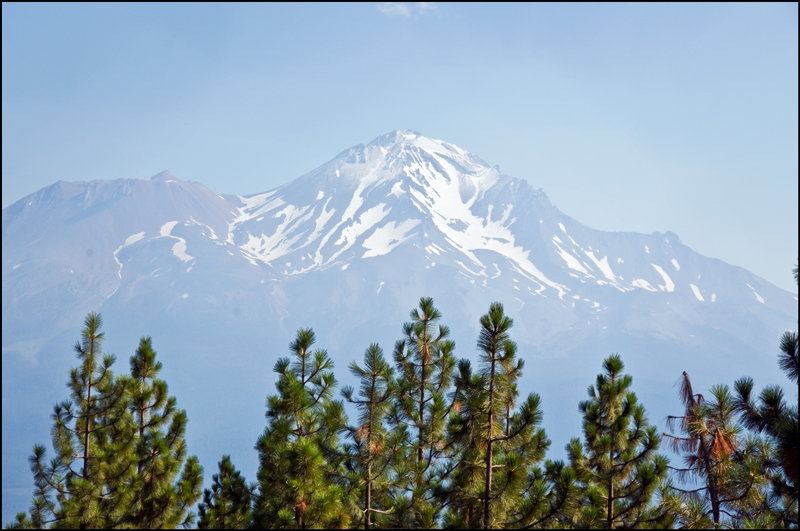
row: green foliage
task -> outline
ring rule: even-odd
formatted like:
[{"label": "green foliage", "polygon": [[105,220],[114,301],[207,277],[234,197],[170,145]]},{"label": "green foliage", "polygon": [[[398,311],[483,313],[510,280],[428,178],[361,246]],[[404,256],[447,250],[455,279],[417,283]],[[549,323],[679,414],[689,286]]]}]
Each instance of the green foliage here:
[{"label": "green foliage", "polygon": [[[760,475],[769,481],[770,490],[766,495],[768,510],[773,518],[783,526],[798,526],[798,469],[800,465],[800,430],[798,426],[798,407],[796,401],[791,406],[785,402],[783,389],[776,385],[766,386],[756,400],[753,398],[754,380],[749,377],[742,377],[734,383],[736,394],[732,407],[739,415],[744,426],[756,433],[764,435],[768,440],[770,452],[763,452]],[[797,382],[798,374],[798,347],[797,334],[787,331],[781,338],[779,360],[779,366],[791,380]],[[764,511],[758,513],[763,515]]]},{"label": "green foliage", "polygon": [[[683,459],[683,468],[674,468],[657,452],[661,439],[632,390],[632,380],[618,355],[609,356],[579,409],[583,415],[583,441],[573,438],[567,446],[570,464],[544,459],[550,443],[544,431],[540,396],[532,392],[520,401],[519,381],[525,364],[509,334],[514,324],[497,302],[480,319],[477,372],[468,360],[456,361],[448,327],[438,325],[441,315],[430,298],[421,298],[394,349],[394,370],[376,343],[366,348],[362,366],[353,361],[348,368],[359,384],[343,388],[342,397],[359,411],[356,424],[348,425],[343,402],[334,400],[333,364],[324,350],[311,350],[316,340],[312,329],[300,329],[289,346],[293,356],[276,362],[276,394],[267,397],[267,426],[255,445],[259,456],[258,484],[248,484],[225,454],[198,507],[200,528],[433,528],[644,528],[673,527],[796,528],[798,524],[798,409],[779,386],[767,386],[755,397],[752,378],[737,379],[733,394],[725,384],[712,387],[709,400],[693,391],[688,374],[684,373],[680,393],[684,414],[668,418],[667,443]],[[91,313],[75,349],[79,363],[69,374],[70,398],[55,406],[51,433],[55,457],[48,461],[44,445],[36,445],[29,460],[36,488],[29,513],[19,513],[6,528],[172,528],[195,523],[190,507],[199,500],[203,469],[195,457],[188,457],[184,439],[188,418],[159,376],[162,367],[149,337],[143,337],[130,363],[130,375],[113,375],[114,355],[102,354],[101,316]],[[797,334],[788,331],[780,340],[779,367],[796,383],[798,376]]]},{"label": "green foliage", "polygon": [[445,458],[443,441],[448,417],[453,404],[447,404],[446,397],[452,382],[452,373],[456,363],[453,353],[456,344],[449,339],[449,327],[437,325],[442,313],[435,308],[431,298],[421,298],[418,307],[410,312],[411,321],[403,325],[404,339],[396,342],[394,356],[397,369],[397,399],[387,417],[393,428],[392,439],[406,442],[397,448],[403,455],[397,458],[398,465],[393,472],[397,480],[393,505],[395,509],[386,525],[405,527],[429,527],[436,524],[440,507],[432,502],[438,464]]},{"label": "green foliage", "polygon": [[452,465],[443,472],[443,476],[446,481],[437,489],[436,495],[447,508],[444,518],[445,528],[477,528],[482,526],[484,505],[483,487],[485,479],[485,448],[482,444],[485,436],[486,390],[485,380],[478,374],[473,374],[469,360],[460,360],[458,367],[453,395],[453,413],[449,420],[447,432],[447,447],[453,452]]},{"label": "green foliage", "polygon": [[353,397],[354,390],[350,387],[345,387],[341,393],[347,401],[355,405],[359,412],[358,427],[347,427],[349,437],[354,441],[345,451],[349,458],[346,467],[352,472],[350,480],[360,492],[363,488],[363,509],[365,530],[372,526],[372,513],[385,514],[391,511],[388,491],[391,485],[388,477],[389,467],[397,455],[397,448],[404,440],[396,440],[384,429],[384,421],[390,401],[394,394],[393,370],[385,360],[382,349],[376,344],[371,344],[364,353],[364,368],[360,367],[355,361],[350,363],[349,370],[360,382],[358,398]]},{"label": "green foliage", "polygon": [[800,369],[798,358],[798,337],[796,332],[785,332],[781,338],[779,358],[779,366],[786,374],[789,379],[795,382],[798,382],[798,373]]},{"label": "green foliage", "polygon": [[259,456],[258,482],[259,488],[253,511],[254,525],[258,527],[290,527],[294,528],[347,526],[353,518],[354,500],[352,494],[348,494],[341,468],[341,461],[334,452],[338,444],[338,433],[346,426],[343,404],[331,399],[337,382],[332,372],[333,364],[324,350],[309,351],[316,340],[312,329],[300,329],[290,347],[294,355],[293,363],[287,358],[279,359],[274,369],[279,376],[276,386],[278,393],[267,398],[267,416],[269,423],[256,445]]},{"label": "green foliage", "polygon": [[[759,472],[759,463],[770,451],[757,436],[742,439],[742,431],[736,420],[735,402],[727,386],[721,385],[711,387],[712,401],[706,401],[702,395],[694,393],[688,374],[683,372],[680,393],[685,409],[684,415],[679,417],[668,417],[668,427],[674,432],[675,421],[679,421],[681,436],[666,434],[672,450],[683,457],[685,468],[676,468],[677,478],[683,482],[690,481],[701,485],[699,489],[685,490],[669,485],[670,492],[663,491],[664,505],[670,507],[678,523],[685,525],[698,525],[710,516],[712,525],[719,526],[725,515],[736,520],[756,514],[763,499],[764,482]],[[690,511],[679,509],[680,504],[694,509]]]},{"label": "green foliage", "polygon": [[579,404],[579,408],[583,415],[584,444],[573,438],[567,447],[571,462],[583,489],[583,498],[573,521],[578,527],[638,527],[663,522],[667,517],[660,508],[649,506],[655,490],[666,477],[668,460],[656,453],[660,443],[660,438],[654,426],[649,425],[644,408],[631,390],[632,377],[622,373],[624,365],[619,355],[611,355],[603,361],[604,373],[597,376],[596,383],[588,389],[590,399]]},{"label": "green foliage", "polygon": [[251,505],[256,484],[248,485],[240,472],[236,470],[228,455],[223,455],[222,460],[218,463],[219,473],[213,475],[212,489],[205,489],[203,500],[198,507],[199,518],[198,529],[244,529],[249,527],[251,516]]},{"label": "green foliage", "polygon": [[[185,432],[188,419],[185,411],[176,408],[177,400],[169,395],[166,382],[157,378],[163,364],[157,361],[150,337],[142,337],[135,355],[130,358],[131,375],[130,396],[130,409],[135,421],[137,468],[135,487],[135,514],[130,521],[134,526],[149,528],[187,526],[193,523],[195,516],[189,509],[199,499],[202,482],[202,468],[194,456],[186,458]],[[182,471],[180,466],[186,461]]]},{"label": "green foliage", "polygon": [[[29,518],[20,513],[12,527],[23,528],[65,527],[70,528],[171,527],[191,524],[190,506],[197,501],[202,480],[202,469],[194,456],[186,460],[184,434],[187,419],[184,411],[174,409],[175,399],[167,396],[166,383],[155,378],[162,365],[156,362],[149,338],[143,339],[135,356],[131,358],[132,376],[115,376],[111,370],[115,357],[100,354],[104,335],[101,331],[102,320],[99,314],[91,313],[86,317],[81,340],[75,346],[80,365],[71,369],[68,386],[72,396],[54,407],[52,436],[56,457],[48,462],[44,445],[36,445],[29,460],[34,477],[35,489]],[[184,459],[186,463],[180,478],[176,478]],[[163,406],[163,410],[156,414],[155,409]],[[166,432],[161,430],[169,422]]]},{"label": "green foliage", "polygon": [[514,322],[505,315],[501,304],[495,303],[482,318],[478,345],[482,367],[478,374],[473,374],[469,362],[463,359],[459,364],[453,396],[454,412],[448,423],[448,447],[453,453],[436,494],[448,510],[443,516],[444,527],[468,528],[506,526],[543,526],[551,524],[574,504],[577,493],[574,483],[574,473],[562,463],[547,462],[543,471],[539,466],[550,443],[540,425],[542,418],[539,395],[530,394],[515,414],[510,414],[517,398],[516,381],[522,372],[522,360],[516,361],[516,344],[509,339],[508,332]]},{"label": "green foliage", "polygon": [[[132,419],[127,409],[128,379],[115,377],[111,370],[115,356],[101,353],[104,335],[101,331],[102,320],[99,314],[91,313],[86,317],[81,340],[74,346],[80,365],[71,369],[68,386],[71,392],[70,398],[56,405],[53,414],[52,439],[56,457],[47,463],[45,447],[37,444],[29,460],[34,477],[35,489],[31,510],[31,526],[38,528],[50,525],[61,527],[99,528],[117,526],[126,521],[133,492],[135,453],[134,449],[135,441],[130,430]],[[20,525],[27,524],[17,519]]]}]

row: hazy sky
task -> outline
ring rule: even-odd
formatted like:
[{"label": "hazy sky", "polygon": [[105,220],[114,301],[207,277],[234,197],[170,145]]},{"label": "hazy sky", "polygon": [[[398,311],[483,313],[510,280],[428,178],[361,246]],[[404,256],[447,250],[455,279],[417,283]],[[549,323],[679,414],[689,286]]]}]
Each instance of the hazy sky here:
[{"label": "hazy sky", "polygon": [[615,231],[672,231],[697,252],[746,268],[785,289],[797,291],[791,272],[798,250],[798,4],[580,4],[340,4],[336,5],[2,4],[2,208],[58,180],[147,178],[166,168],[182,179],[199,181],[218,193],[251,194],[274,188],[317,167],[345,149],[395,129],[408,128],[457,145],[544,190],[560,210],[593,228]]}]

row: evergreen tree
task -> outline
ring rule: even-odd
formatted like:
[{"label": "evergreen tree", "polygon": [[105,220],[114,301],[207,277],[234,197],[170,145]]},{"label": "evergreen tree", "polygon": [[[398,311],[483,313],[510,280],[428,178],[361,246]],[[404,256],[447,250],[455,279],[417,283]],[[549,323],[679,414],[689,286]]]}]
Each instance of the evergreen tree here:
[{"label": "evergreen tree", "polygon": [[[18,519],[18,525],[39,528],[51,525],[59,527],[92,528],[115,527],[125,520],[133,494],[130,487],[135,469],[134,441],[130,431],[132,419],[127,411],[127,379],[114,377],[111,369],[116,357],[101,352],[104,335],[101,331],[102,321],[100,314],[90,313],[86,318],[81,340],[74,347],[81,365],[70,370],[69,386],[72,397],[54,407],[52,436],[56,457],[47,464],[44,445],[35,445],[30,461],[36,487],[29,518]],[[79,460],[80,466],[74,468],[75,460]]]},{"label": "evergreen tree", "polygon": [[232,463],[229,455],[223,455],[222,460],[218,463],[219,473],[213,475],[212,489],[205,489],[203,500],[198,507],[198,529],[244,529],[249,527],[253,494],[256,486],[247,484],[245,479]]},{"label": "evergreen tree", "polygon": [[[100,353],[105,334],[101,333],[102,320],[99,314],[91,313],[86,318],[82,338],[74,347],[82,365],[70,370],[71,399],[56,405],[54,409],[52,435],[57,458],[46,463],[44,446],[36,445],[30,460],[36,486],[30,519],[18,514],[16,526],[101,528],[120,527],[174,527],[179,524],[190,525],[193,516],[188,507],[197,501],[203,472],[195,457],[189,458],[179,480],[174,482],[185,456],[184,434],[186,422],[185,412],[175,409],[175,399],[167,396],[166,383],[155,378],[162,365],[156,362],[150,338],[143,339],[135,356],[131,358],[132,376],[115,377],[110,369],[116,358]],[[81,468],[73,466],[76,459],[81,461]],[[169,421],[169,429],[161,432]]]},{"label": "evergreen tree", "polygon": [[509,511],[510,522],[506,522],[504,527],[526,528],[550,528],[558,526],[569,520],[576,510],[580,502],[581,492],[575,471],[561,460],[554,461],[546,460],[544,468],[535,465],[528,475],[520,502],[514,511]]},{"label": "evergreen tree", "polygon": [[[443,440],[448,416],[453,406],[446,403],[446,396],[452,382],[452,373],[455,366],[454,349],[456,344],[448,338],[450,328],[437,324],[441,317],[441,312],[435,308],[431,298],[421,298],[418,309],[412,310],[410,314],[412,321],[404,324],[403,331],[405,338],[396,343],[394,357],[398,371],[397,405],[391,409],[388,418],[394,429],[393,437],[397,440],[404,438],[415,439],[401,449],[408,453],[394,472],[399,481],[405,483],[395,498],[390,526],[430,527],[435,525],[439,507],[431,504],[432,490],[431,482],[435,475],[437,462],[444,456]],[[416,434],[409,433],[408,428],[414,430]],[[408,499],[400,492],[410,494]]]},{"label": "evergreen tree", "polygon": [[[783,389],[778,385],[766,386],[755,401],[752,396],[755,383],[751,377],[742,377],[734,383],[736,395],[733,405],[734,410],[739,413],[744,426],[757,433],[765,435],[775,447],[775,460],[767,459],[764,464],[764,476],[770,481],[772,488],[770,499],[773,511],[784,526],[798,526],[798,480],[800,433],[798,426],[798,407],[796,401],[791,406],[785,402]],[[779,365],[791,381],[798,382],[798,342],[797,333],[787,332],[781,337]]]},{"label": "evergreen tree", "polygon": [[[769,480],[772,488],[767,497],[769,509],[778,525],[797,528],[798,524],[798,470],[800,466],[800,429],[798,425],[798,408],[796,395],[791,405],[785,402],[783,389],[779,386],[773,385],[764,388],[757,399],[753,399],[754,380],[748,376],[735,381],[736,396],[733,407],[739,415],[744,426],[758,434],[763,434],[770,444],[766,447],[774,450],[770,456],[768,452],[763,452],[762,476]],[[800,362],[798,358],[798,334],[790,331],[783,334],[779,347],[778,362],[779,366],[789,379],[797,383],[800,370]],[[798,279],[797,264],[793,270],[796,283]]]},{"label": "evergreen tree", "polygon": [[444,516],[444,528],[480,528],[483,523],[483,489],[485,466],[485,448],[481,446],[485,436],[486,398],[486,384],[480,374],[473,373],[470,360],[460,360],[454,381],[455,387],[452,397],[453,413],[449,420],[447,432],[447,449],[452,457],[448,467],[442,472],[443,480],[436,492],[437,497],[446,509]]},{"label": "evergreen tree", "polygon": [[[492,482],[492,519],[504,527],[550,527],[569,514],[573,513],[580,495],[574,470],[560,461],[545,461],[542,468],[541,463],[550,444],[543,429],[537,427],[542,421],[539,395],[531,392],[517,414],[509,415],[518,395],[516,383],[524,365],[521,359],[515,362],[516,344],[507,340],[503,346],[504,354],[500,359],[499,398],[504,405],[506,415],[505,436],[497,437],[492,441],[498,443],[499,479],[497,483]],[[491,319],[496,323],[503,320]]]},{"label": "evergreen tree", "polygon": [[503,306],[496,302],[481,319],[482,328],[478,342],[483,368],[478,374],[472,374],[469,361],[461,360],[455,381],[454,408],[448,427],[448,447],[455,452],[451,460],[452,468],[445,473],[449,482],[437,491],[447,509],[443,522],[449,527],[535,526],[550,522],[569,507],[568,498],[575,499],[574,476],[559,463],[547,463],[545,473],[538,467],[550,442],[539,425],[542,419],[539,395],[530,394],[517,413],[510,414],[516,397],[516,380],[521,374],[523,363],[515,359],[517,346],[509,339],[508,332],[514,322],[504,315]]},{"label": "evergreen tree", "polygon": [[574,522],[580,527],[602,526],[606,528],[623,527],[627,528],[657,524],[668,518],[660,508],[648,506],[659,482],[666,478],[667,460],[656,453],[660,443],[660,438],[654,426],[649,425],[643,405],[638,404],[635,394],[630,390],[632,377],[622,373],[624,366],[619,355],[612,355],[603,361],[604,374],[597,375],[596,383],[588,388],[590,400],[580,402],[579,408],[583,415],[584,444],[573,438],[567,447],[571,462],[584,491],[583,501]]},{"label": "evergreen tree", "polygon": [[[388,512],[377,507],[373,508],[373,488],[384,492],[388,486],[387,469],[396,454],[396,446],[384,428],[384,419],[393,394],[393,370],[385,360],[382,350],[378,344],[371,344],[364,353],[364,369],[354,361],[350,363],[349,370],[360,381],[359,398],[353,398],[354,389],[348,386],[342,390],[342,394],[347,401],[355,405],[360,412],[358,427],[348,427],[349,434],[353,441],[352,456],[350,467],[355,473],[359,484],[364,483],[364,528],[369,529],[372,524],[371,512],[384,513]],[[384,503],[379,507],[386,507],[385,496],[382,496]]]},{"label": "evergreen tree", "polygon": [[[666,422],[672,433],[677,420],[683,437],[665,433],[673,450],[683,456],[685,468],[675,468],[681,481],[691,480],[700,482],[702,486],[692,490],[684,490],[669,484],[668,489],[681,494],[672,502],[668,495],[664,498],[664,505],[682,524],[720,526],[723,513],[739,519],[739,514],[747,514],[757,510],[761,492],[758,477],[758,455],[762,453],[757,439],[741,440],[741,429],[736,422],[734,403],[727,386],[714,386],[711,390],[714,400],[708,403],[701,394],[694,393],[688,374],[684,371],[681,381],[680,396],[685,408],[684,416],[669,416]],[[702,499],[705,503],[696,502]]]},{"label": "evergreen tree", "polygon": [[410,314],[412,321],[404,324],[403,331],[405,338],[396,343],[394,357],[402,376],[399,401],[404,415],[418,431],[416,449],[419,464],[426,460],[425,452],[428,451],[427,462],[435,461],[437,453],[434,442],[438,440],[443,431],[443,411],[437,407],[437,401],[443,402],[442,396],[448,389],[451,383],[451,374],[455,364],[453,353],[455,342],[446,339],[450,332],[447,326],[437,325],[442,313],[434,307],[432,298],[420,298],[419,309],[412,310]]},{"label": "evergreen tree", "polygon": [[[512,398],[512,390],[507,371],[504,383],[496,374],[500,362],[505,361],[503,368],[511,367],[516,348],[515,344],[511,342],[508,332],[513,325],[513,320],[504,314],[503,306],[499,303],[492,303],[488,313],[480,318],[481,329],[477,347],[481,351],[480,360],[484,365],[481,376],[488,386],[487,398],[488,402],[486,409],[487,423],[483,440],[486,448],[484,478],[484,529],[489,529],[492,524],[491,510],[492,492],[492,481],[494,464],[493,457],[493,443],[497,441],[509,441],[513,434],[499,435],[503,432],[496,420],[497,411],[505,402],[507,412]],[[520,430],[531,424],[538,424],[541,420],[541,412],[538,406],[538,396],[535,396],[535,406],[526,410],[527,418]],[[549,442],[541,432],[542,445],[540,460]],[[513,370],[515,376],[518,372],[521,368]],[[505,428],[510,433],[510,425]],[[519,430],[514,435],[519,435]],[[505,472],[509,472],[508,467]]]},{"label": "evergreen tree", "polygon": [[290,347],[294,357],[293,363],[287,358],[280,358],[273,369],[279,374],[276,386],[279,394],[269,396],[267,402],[268,425],[256,445],[260,462],[258,472],[259,492],[254,505],[254,526],[259,527],[291,527],[303,529],[310,527],[346,527],[352,518],[353,503],[346,495],[343,476],[333,449],[338,445],[338,434],[346,424],[342,402],[331,400],[336,381],[332,371],[333,364],[324,350],[309,350],[316,340],[312,329],[300,329]]},{"label": "evergreen tree", "polygon": [[[185,430],[188,419],[185,411],[178,409],[176,398],[169,396],[166,381],[156,378],[163,367],[161,362],[157,361],[151,337],[142,337],[134,355],[130,359],[131,380],[130,391],[130,409],[134,417],[137,446],[137,473],[135,511],[131,522],[135,527],[146,528],[188,526],[194,521],[194,514],[189,509],[199,499],[202,482],[202,468],[195,456],[186,458]],[[180,470],[185,459],[185,466]]]}]

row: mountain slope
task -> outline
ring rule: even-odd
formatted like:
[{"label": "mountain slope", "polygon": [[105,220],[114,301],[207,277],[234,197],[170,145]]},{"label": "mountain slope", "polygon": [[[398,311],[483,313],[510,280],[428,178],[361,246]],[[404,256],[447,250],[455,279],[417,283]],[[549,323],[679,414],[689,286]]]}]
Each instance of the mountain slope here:
[{"label": "mountain slope", "polygon": [[542,394],[547,416],[572,420],[547,429],[557,449],[581,426],[574,408],[599,367],[598,360],[612,351],[620,352],[637,380],[648,383],[642,398],[664,403],[650,408],[666,416],[672,385],[682,370],[708,374],[714,384],[747,374],[765,383],[779,376],[773,360],[779,335],[797,324],[797,297],[742,269],[703,256],[684,246],[676,234],[611,233],[594,230],[562,213],[526,181],[510,177],[458,147],[408,131],[396,131],[344,151],[329,162],[280,188],[246,197],[218,195],[201,185],[163,172],[151,179],[56,183],[3,209],[3,521],[15,505],[28,506],[31,482],[24,459],[33,443],[46,441],[50,406],[64,397],[64,383],[83,316],[91,310],[104,314],[109,347],[119,358],[117,370],[123,371],[140,335],[152,335],[165,367],[164,375],[191,421],[187,441],[209,471],[222,453],[231,453],[249,478],[255,469],[254,441],[263,427],[263,399],[271,389],[271,368],[298,327],[312,327],[337,364],[337,376],[347,384],[346,365],[375,340],[389,349],[420,296],[432,296],[452,329],[460,357],[473,358],[478,316],[499,299],[517,322],[512,334],[528,364],[523,384]]}]

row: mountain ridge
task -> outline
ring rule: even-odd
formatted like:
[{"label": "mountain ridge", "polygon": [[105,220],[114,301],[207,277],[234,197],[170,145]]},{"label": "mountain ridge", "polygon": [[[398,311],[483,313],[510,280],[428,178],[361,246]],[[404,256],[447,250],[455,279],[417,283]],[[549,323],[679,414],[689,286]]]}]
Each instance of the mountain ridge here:
[{"label": "mountain ridge", "polygon": [[[3,458],[4,520],[7,488],[26,488],[31,484],[24,458],[32,444],[47,440],[47,420],[52,404],[63,399],[66,371],[74,361],[69,349],[87,312],[101,311],[107,324],[109,347],[123,360],[142,335],[152,335],[164,359],[166,378],[191,420],[187,441],[208,469],[224,453],[230,453],[248,477],[253,477],[252,444],[263,426],[263,398],[271,389],[271,368],[298,327],[313,327],[322,346],[329,350],[343,385],[348,383],[345,367],[372,341],[390,347],[420,296],[432,296],[457,342],[457,357],[473,358],[476,323],[492,301],[502,301],[517,324],[511,334],[531,368],[522,382],[543,395],[547,418],[571,416],[574,386],[579,384],[581,397],[599,357],[620,351],[638,381],[649,382],[641,400],[666,401],[681,370],[707,371],[720,381],[732,381],[740,367],[755,366],[749,374],[762,383],[779,378],[773,356],[780,333],[797,325],[797,297],[745,270],[696,253],[672,233],[600,232],[563,213],[526,180],[508,176],[457,146],[401,129],[343,151],[328,162],[279,187],[247,196],[221,195],[194,181],[182,180],[165,170],[150,178],[53,183],[3,210]],[[553,429],[554,448],[563,446],[574,427],[567,423]],[[218,426],[241,435],[235,441],[219,437]],[[670,414],[668,410],[653,408],[655,416]]]},{"label": "mountain ridge", "polygon": [[[67,253],[63,243],[81,241],[86,257],[77,251],[67,260],[89,262],[103,270],[105,292],[113,294],[123,283],[123,264],[116,258],[157,239],[173,240],[172,255],[186,265],[186,274],[191,272],[196,260],[191,247],[212,245],[214,261],[230,268],[233,260],[256,267],[248,275],[271,281],[305,274],[318,268],[346,268],[356,259],[374,259],[407,244],[424,251],[425,268],[451,267],[479,290],[495,283],[501,292],[510,290],[523,307],[528,296],[554,298],[564,302],[606,306],[602,299],[607,289],[672,293],[677,289],[700,303],[715,303],[725,286],[710,286],[700,270],[691,279],[686,275],[687,262],[700,258],[673,233],[598,232],[553,207],[545,193],[524,180],[504,175],[470,153],[446,142],[430,139],[410,130],[397,130],[345,150],[330,161],[291,182],[271,190],[246,196],[220,196],[199,183],[181,180],[165,170],[146,180],[136,179],[59,182],[30,195],[3,210],[4,243],[14,238],[33,243],[40,227],[24,225],[34,202],[47,212],[48,223],[62,226],[47,232],[55,247]],[[750,282],[739,283],[737,298],[762,304],[769,283],[753,275]],[[4,253],[4,281],[25,262]],[[113,229],[90,235],[89,221]],[[194,226],[205,241],[181,236]],[[99,262],[92,246],[99,241],[105,249]],[[86,229],[68,237],[73,223]],[[497,280],[505,272],[515,284]],[[38,253],[50,252],[43,246]]]}]

